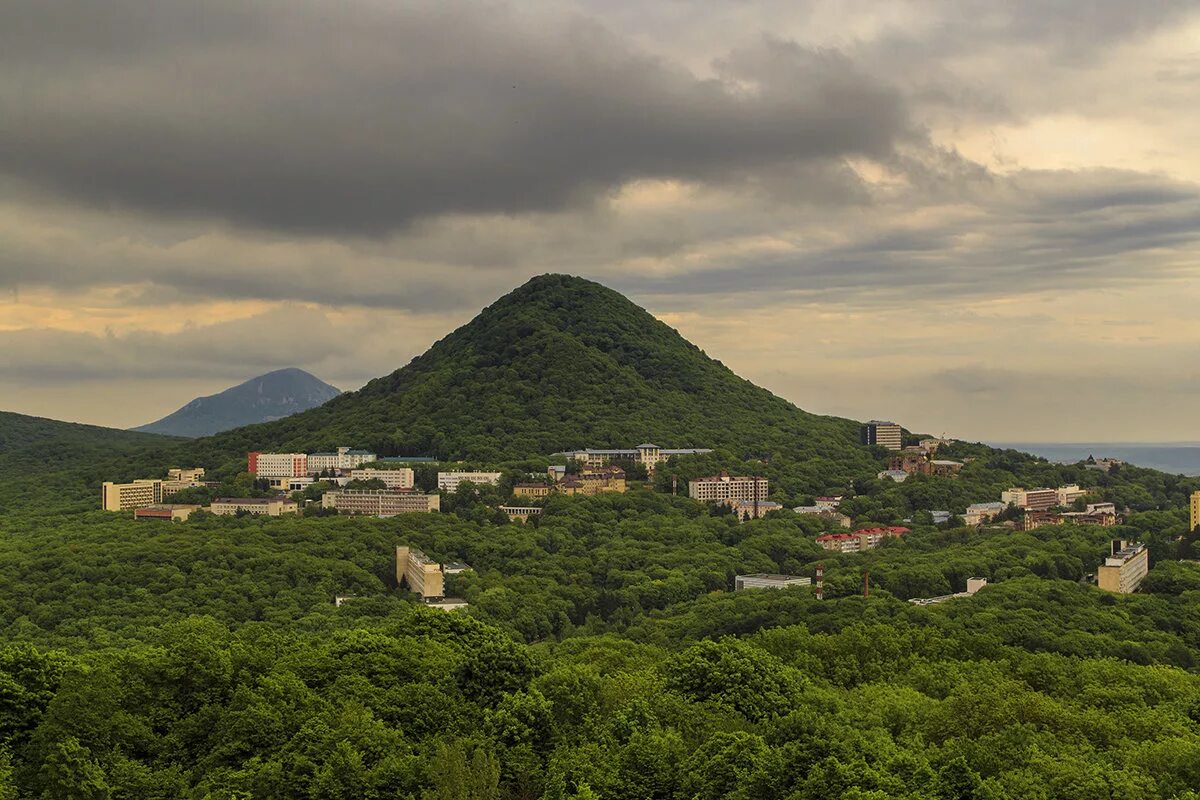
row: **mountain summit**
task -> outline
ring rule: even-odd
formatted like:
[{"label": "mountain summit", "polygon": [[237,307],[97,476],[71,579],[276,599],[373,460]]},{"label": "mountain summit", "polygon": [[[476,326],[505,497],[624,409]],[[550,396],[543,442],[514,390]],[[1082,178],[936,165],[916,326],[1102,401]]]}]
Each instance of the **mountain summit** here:
[{"label": "mountain summit", "polygon": [[196,398],[171,414],[157,421],[132,429],[141,432],[191,437],[207,436],[241,426],[275,420],[319,406],[339,395],[339,390],[299,368],[285,368],[258,376],[217,394]]},{"label": "mountain summit", "polygon": [[537,277],[501,298],[404,367],[318,408],[265,425],[225,434],[203,442],[204,450],[233,453],[245,449],[307,450],[340,444],[367,447],[381,454],[417,454],[486,461],[524,458],[579,447],[631,446],[648,441],[667,447],[722,447],[742,456],[785,452],[791,457],[821,456],[842,459],[857,451],[857,422],[813,415],[741,378],[616,291],[582,278],[551,274]]}]

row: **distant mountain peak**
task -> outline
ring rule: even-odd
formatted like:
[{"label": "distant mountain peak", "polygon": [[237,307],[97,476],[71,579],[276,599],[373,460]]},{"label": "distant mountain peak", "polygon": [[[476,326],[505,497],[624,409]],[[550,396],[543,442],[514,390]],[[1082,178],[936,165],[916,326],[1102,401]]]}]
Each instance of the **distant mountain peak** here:
[{"label": "distant mountain peak", "polygon": [[206,436],[246,425],[276,420],[322,405],[340,394],[339,390],[301,369],[290,367],[268,372],[216,394],[194,398],[176,411],[157,421],[132,429],[136,431],[191,437]]}]

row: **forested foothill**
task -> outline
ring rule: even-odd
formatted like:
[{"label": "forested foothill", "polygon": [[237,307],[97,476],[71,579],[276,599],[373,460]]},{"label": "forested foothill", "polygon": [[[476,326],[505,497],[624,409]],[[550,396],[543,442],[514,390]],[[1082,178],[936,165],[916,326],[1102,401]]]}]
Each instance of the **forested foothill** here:
[{"label": "forested foothill", "polygon": [[[1200,800],[1200,576],[1184,503],[1200,482],[1124,465],[1105,472],[959,442],[938,453],[967,463],[957,478],[915,476],[900,484],[878,479],[887,452],[858,445],[853,422],[808,414],[733,375],[615,293],[559,275],[523,287],[395,374],[296,417],[189,442],[3,414],[0,424],[0,800],[312,798],[444,800],[601,798],[853,800]],[[253,491],[242,461],[245,449],[314,449],[342,443],[502,470],[501,487],[471,487],[446,498],[442,512],[382,519],[315,515],[272,518],[193,516],[185,523],[145,522],[96,510],[99,482],[158,475],[169,466],[203,466],[227,486]],[[622,494],[547,498],[542,516],[524,525],[510,522],[494,508],[520,474],[545,470],[555,449],[631,445],[648,440],[667,446],[714,447],[713,454],[672,460]],[[719,469],[769,476],[773,497],[789,505],[836,493],[858,523],[906,524],[912,532],[862,554],[829,554],[813,541],[832,523],[786,511],[743,523],[669,491]],[[1055,524],[1024,533],[1002,525],[933,524],[929,513],[996,499],[1003,488],[1068,484],[1129,511],[1117,528]],[[438,561],[466,561],[473,569],[446,579],[470,607],[453,613],[429,608],[395,583],[395,548],[410,543]],[[1089,581],[1114,537],[1146,541],[1152,570],[1135,595],[1106,594]],[[734,575],[765,571],[813,577],[823,567],[825,599],[808,587],[734,592]],[[907,600],[962,591],[969,576],[990,581],[975,595],[921,607]]]}]

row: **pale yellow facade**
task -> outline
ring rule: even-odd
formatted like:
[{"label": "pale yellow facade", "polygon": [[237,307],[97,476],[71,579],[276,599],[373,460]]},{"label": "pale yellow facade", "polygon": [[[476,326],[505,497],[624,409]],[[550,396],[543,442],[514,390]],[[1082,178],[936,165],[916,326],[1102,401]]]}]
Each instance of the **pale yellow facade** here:
[{"label": "pale yellow facade", "polygon": [[101,492],[102,510],[114,512],[132,510],[161,503],[163,499],[163,481],[155,479],[144,479],[126,483],[103,482]]},{"label": "pale yellow facade", "polygon": [[1190,502],[1189,530],[1194,530],[1200,526],[1200,490],[1191,495]]},{"label": "pale yellow facade", "polygon": [[1111,554],[1097,570],[1097,583],[1100,589],[1117,593],[1130,593],[1136,590],[1148,571],[1148,550],[1144,543],[1122,541],[1113,541]]},{"label": "pale yellow facade", "polygon": [[420,550],[406,546],[396,546],[396,577],[398,585],[406,584],[410,590],[421,596],[424,600],[444,598],[444,576],[440,564],[431,560]]},{"label": "pale yellow facade", "polygon": [[220,498],[213,500],[208,510],[215,515],[235,515],[241,511],[251,515],[280,516],[286,514],[293,514],[298,512],[298,504],[294,501],[285,499],[263,498]]}]

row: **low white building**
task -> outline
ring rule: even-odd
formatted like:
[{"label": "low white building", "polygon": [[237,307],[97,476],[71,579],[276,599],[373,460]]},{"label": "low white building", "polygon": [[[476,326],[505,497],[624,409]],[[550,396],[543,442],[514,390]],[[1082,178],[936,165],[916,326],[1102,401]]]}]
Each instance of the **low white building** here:
[{"label": "low white building", "polygon": [[497,485],[501,477],[501,472],[485,472],[451,471],[438,473],[438,489],[444,492],[456,492],[462,482],[468,482],[478,485]]},{"label": "low white building", "polygon": [[365,464],[372,463],[378,460],[377,455],[368,451],[346,447],[339,447],[333,452],[325,452],[308,454],[308,470],[310,474],[319,474],[328,470],[350,470],[358,468]]},{"label": "low white building", "polygon": [[351,480],[367,481],[372,480],[379,480],[389,489],[413,489],[415,484],[414,473],[411,468],[387,469],[360,468],[351,470],[350,476]]},{"label": "low white building", "polygon": [[735,591],[758,589],[780,589],[792,586],[809,586],[812,582],[812,578],[787,575],[763,573],[736,575],[735,580]]},{"label": "low white building", "polygon": [[967,507],[964,517],[964,524],[968,526],[975,526],[980,525],[991,520],[1008,508],[1008,504],[1001,502],[976,503]]}]

